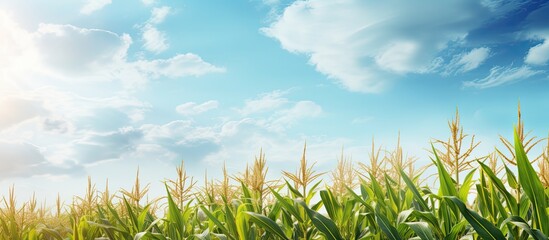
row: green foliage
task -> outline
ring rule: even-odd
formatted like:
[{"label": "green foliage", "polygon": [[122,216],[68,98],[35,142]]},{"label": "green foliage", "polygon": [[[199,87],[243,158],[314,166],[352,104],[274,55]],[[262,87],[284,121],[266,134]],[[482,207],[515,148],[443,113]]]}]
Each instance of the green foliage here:
[{"label": "green foliage", "polygon": [[519,137],[515,134],[515,146],[516,166],[502,164],[503,175],[481,160],[476,160],[461,180],[454,178],[460,173],[450,173],[433,145],[433,165],[437,173],[437,187],[422,185],[418,174],[398,168],[372,168],[359,174],[366,177],[356,180],[360,185],[351,184],[335,190],[319,179],[320,175],[307,163],[304,151],[299,169],[295,174],[287,173],[281,184],[263,179],[266,175],[265,156],[255,159],[259,162],[234,184],[230,184],[230,178],[225,175],[224,180],[218,184],[206,183],[203,190],[193,193],[185,187],[186,175],[178,168],[179,181],[166,181],[166,197],[141,204],[142,192],[137,181],[133,191],[124,191],[122,196],[106,194],[102,197],[95,196],[93,184],[89,183],[87,195],[63,210],[59,206],[57,214],[34,208],[32,202],[17,205],[14,190],[10,188],[10,196],[4,197],[0,211],[0,239],[23,239],[82,240],[125,239],[129,240],[150,239],[166,240],[171,239],[218,239],[241,240],[267,239],[300,240],[324,239],[333,240],[352,239],[356,240],[407,239],[431,240],[436,239],[524,239],[547,240],[549,233],[548,209],[549,205],[548,187],[543,185],[538,173],[529,160]]}]

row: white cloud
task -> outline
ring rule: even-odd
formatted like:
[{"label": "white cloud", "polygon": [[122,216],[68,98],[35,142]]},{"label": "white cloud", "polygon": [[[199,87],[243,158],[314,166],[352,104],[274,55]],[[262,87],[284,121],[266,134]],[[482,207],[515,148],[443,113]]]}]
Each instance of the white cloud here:
[{"label": "white cloud", "polygon": [[205,61],[197,55],[190,53],[186,54],[180,54],[168,59],[145,60],[136,62],[136,66],[142,71],[150,74],[154,77],[165,76],[173,78],[191,76],[200,76],[209,73],[216,73],[225,72],[224,68],[215,66]]},{"label": "white cloud", "polygon": [[167,6],[162,6],[164,7],[153,8],[150,19],[149,18],[148,23],[153,24],[158,24],[162,23],[171,11],[171,8]]},{"label": "white cloud", "polygon": [[310,101],[300,101],[294,104],[291,108],[282,110],[275,113],[273,119],[272,117],[268,123],[267,121],[267,129],[275,131],[283,131],[290,128],[294,124],[303,119],[308,118],[312,118],[320,116],[323,111],[321,107],[314,102]]},{"label": "white cloud", "polygon": [[10,15],[0,10],[0,35],[2,36],[0,39],[0,71],[5,75],[0,78],[0,84],[2,84],[0,91],[13,92],[12,90],[17,87],[18,84],[11,81],[5,76],[9,74],[17,74],[21,72],[27,71],[26,66],[36,66],[38,62],[38,58],[36,55],[36,49],[33,44],[33,38],[32,34],[20,27],[18,23],[14,21]]},{"label": "white cloud", "polygon": [[[138,88],[142,86],[151,78],[156,78],[161,76],[172,77],[197,76],[213,72],[225,72],[224,68],[217,67],[205,61],[193,53],[179,54],[167,59],[144,59],[137,61],[128,61],[128,50],[132,43],[131,37],[127,34],[118,34],[107,30],[83,28],[71,25],[47,24],[40,24],[36,32],[29,32],[19,27],[10,16],[0,11],[0,32],[3,37],[0,43],[0,68],[6,77],[0,78],[0,82],[3,86],[0,92],[10,93],[22,86],[46,86],[48,80],[74,82],[121,81],[125,88]],[[40,77],[41,81],[31,81]]]},{"label": "white cloud", "polygon": [[51,163],[46,160],[38,147],[25,142],[14,142],[0,141],[0,159],[3,159],[0,162],[0,180],[12,177],[29,177],[44,174],[64,174],[74,172],[76,166],[68,165],[61,167]]},{"label": "white cloud", "polygon": [[167,42],[166,35],[165,33],[160,31],[156,28],[150,25],[147,25],[147,26],[143,28],[143,34],[142,36],[144,43],[143,47],[147,50],[151,52],[158,53],[162,52],[168,49],[169,45]]},{"label": "white cloud", "polygon": [[276,90],[271,92],[260,94],[257,98],[246,100],[243,108],[236,110],[245,117],[241,122],[242,123],[251,124],[252,123],[269,131],[282,132],[292,127],[292,125],[303,119],[318,117],[323,111],[321,107],[314,102],[305,100],[295,102],[284,97],[289,91]]},{"label": "white cloud", "polygon": [[473,70],[477,68],[486,61],[490,54],[490,49],[485,47],[476,48],[467,53],[459,54],[453,57],[451,61],[446,67],[443,73],[446,75],[452,73],[460,73],[467,72]]},{"label": "white cloud", "polygon": [[472,50],[468,53],[462,56],[458,63],[458,64],[462,65],[462,71],[465,72],[475,69],[481,65],[489,56],[490,52],[489,48],[482,47],[484,48],[476,48]]},{"label": "white cloud", "polygon": [[[423,73],[431,71],[439,55],[449,44],[461,41],[466,37],[469,31],[476,28],[490,15],[487,9],[477,1],[452,1],[448,2],[426,1],[420,3],[402,2],[377,2],[351,1],[336,2],[328,0],[311,0],[307,1],[296,1],[286,8],[282,14],[269,27],[262,29],[265,34],[278,40],[284,49],[292,52],[305,54],[318,71],[334,79],[345,88],[352,91],[377,92],[383,89],[386,84],[400,75],[408,73]],[[474,67],[475,62],[471,62],[467,67]]]},{"label": "white cloud", "polygon": [[[134,97],[132,89],[124,88],[126,83],[144,83],[153,78],[166,77],[172,78],[190,76],[199,76],[213,72],[222,72],[226,70],[204,61],[200,56],[191,53],[179,54],[163,59],[142,59],[137,61],[129,60],[128,50],[133,42],[129,35],[100,29],[91,29],[70,25],[40,24],[36,30],[28,31],[18,25],[11,16],[0,10],[0,102],[0,159],[18,159],[19,161],[0,161],[0,178],[23,177],[48,174],[56,176],[87,165],[114,159],[128,159],[141,152],[148,154],[163,152],[180,162],[182,156],[192,156],[200,161],[207,152],[215,151],[220,127],[207,127],[192,125],[188,128],[182,128],[172,136],[154,137],[155,132],[141,122],[153,106]],[[178,128],[177,123],[157,126],[169,132]],[[213,107],[211,102],[196,108],[201,111]],[[158,13],[156,22],[163,20],[162,13]]]},{"label": "white cloud", "polygon": [[142,3],[146,5],[152,5],[156,3],[157,2],[159,1],[157,0],[142,0]]},{"label": "white cloud", "polygon": [[62,119],[51,118],[47,118],[42,122],[42,126],[45,131],[61,133],[61,134],[66,133],[69,131],[72,126],[66,121]]},{"label": "white cloud", "polygon": [[532,70],[529,66],[524,66],[515,68],[509,67],[502,67],[498,66],[491,69],[489,75],[483,79],[479,79],[471,81],[467,81],[463,83],[463,87],[472,87],[482,89],[494,87],[518,81],[527,79],[535,75],[542,73],[542,71]]},{"label": "white cloud", "polygon": [[200,104],[198,104],[194,102],[188,102],[177,106],[176,109],[177,112],[183,115],[195,115],[203,113],[213,109],[217,108],[219,104],[218,102],[214,100],[210,100]]},{"label": "white cloud", "polygon": [[276,109],[282,106],[287,103],[288,103],[288,99],[282,97],[288,93],[283,91],[277,90],[271,92],[260,94],[258,98],[254,99],[246,100],[244,108],[237,110],[244,115]]},{"label": "white cloud", "polygon": [[101,9],[106,6],[112,3],[112,1],[110,0],[87,0],[86,3],[80,10],[81,13],[84,14],[88,15],[96,11]]},{"label": "white cloud", "polygon": [[122,128],[116,131],[108,132],[89,132],[82,138],[75,141],[69,146],[72,151],[71,158],[78,162],[80,164],[91,164],[104,161],[120,159],[123,155],[135,150],[138,141],[143,138],[143,132],[138,129],[128,127],[126,128]]},{"label": "white cloud", "polygon": [[529,49],[527,56],[525,58],[525,62],[529,64],[538,65],[545,65],[549,60],[549,38],[545,38],[543,42]]},{"label": "white cloud", "polygon": [[81,28],[70,25],[44,24],[40,24],[38,30],[35,34],[35,44],[39,51],[41,61],[50,71],[53,70],[57,77],[74,79],[75,76],[102,76],[98,79],[105,79],[105,75],[109,75],[115,66],[125,63],[126,59],[127,51],[132,42],[130,36],[126,34],[119,35],[109,31],[98,29],[91,29]]},{"label": "white cloud", "polygon": [[[271,141],[282,141],[285,137],[283,133],[304,119],[318,117],[322,112],[322,108],[314,102],[308,101],[297,101],[290,104],[286,107],[272,109],[272,113],[265,117],[245,118],[234,120],[224,120],[218,124],[207,126],[201,126],[191,120],[178,120],[169,122],[165,124],[144,124],[139,127],[125,127],[115,131],[86,131],[78,140],[71,143],[67,148],[73,151],[68,155],[70,159],[76,159],[79,164],[93,165],[108,160],[141,158],[155,154],[168,157],[162,161],[176,161],[183,159],[200,162],[205,161],[211,156],[220,153],[224,147],[236,144],[242,144],[240,151],[246,152],[250,148],[245,148],[246,144],[253,146],[260,144],[267,144],[270,138],[279,139]],[[180,105],[177,110],[182,114],[197,114],[217,107],[218,102],[212,100],[199,104],[190,102]],[[94,152],[99,152],[99,154],[90,154]]]},{"label": "white cloud", "polygon": [[40,116],[46,112],[41,103],[36,101],[11,96],[9,97],[5,97],[0,99],[0,116],[2,116],[0,119],[0,131],[30,119]]},{"label": "white cloud", "polygon": [[169,46],[166,35],[164,32],[158,30],[156,26],[157,25],[163,22],[170,12],[172,8],[165,6],[157,8],[153,8],[151,12],[151,16],[147,22],[141,27],[142,33],[142,39],[144,43],[143,47],[147,50],[154,53],[160,53],[168,49]]}]

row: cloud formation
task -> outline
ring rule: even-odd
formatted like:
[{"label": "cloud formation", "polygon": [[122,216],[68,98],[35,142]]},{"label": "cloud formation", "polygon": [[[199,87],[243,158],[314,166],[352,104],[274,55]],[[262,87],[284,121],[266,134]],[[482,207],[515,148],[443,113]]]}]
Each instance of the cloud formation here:
[{"label": "cloud formation", "polygon": [[169,45],[167,39],[166,34],[158,29],[156,26],[164,21],[170,12],[172,8],[166,6],[162,6],[164,7],[153,8],[151,12],[151,16],[141,29],[143,33],[142,34],[142,39],[144,43],[143,47],[147,50],[154,53],[160,53],[168,49]]},{"label": "cloud formation", "polygon": [[[152,131],[142,123],[146,113],[152,109],[152,105],[135,97],[135,86],[140,87],[152,79],[167,78],[195,77],[214,72],[222,72],[226,70],[207,62],[194,53],[175,54],[166,58],[134,58],[129,50],[133,42],[129,34],[112,32],[104,29],[84,28],[75,25],[41,23],[32,31],[22,28],[11,16],[0,10],[0,31],[2,35],[0,42],[0,86],[0,112],[3,116],[0,122],[0,168],[2,178],[25,177],[47,174],[51,176],[68,174],[69,169],[81,171],[84,166],[110,160],[130,158],[141,153],[170,153],[174,160],[182,155],[177,149],[186,149],[186,154],[196,148],[214,150],[209,133],[194,129],[188,137],[186,131],[161,143],[152,137]],[[160,9],[154,15],[153,22],[159,23],[168,15],[167,11]],[[212,107],[211,102],[201,107]],[[182,142],[181,134],[187,139]],[[7,159],[22,159],[14,161]],[[203,139],[200,134],[205,134]]]},{"label": "cloud formation", "polygon": [[176,107],[176,111],[180,114],[185,115],[195,115],[203,113],[213,109],[216,109],[219,105],[218,101],[212,100],[208,101],[198,104],[194,102],[189,102],[181,104]]},{"label": "cloud formation", "polygon": [[143,4],[148,5],[152,5],[156,3],[157,2],[159,1],[157,0],[141,0]]},{"label": "cloud formation", "polygon": [[[142,59],[135,61],[129,60],[128,51],[133,42],[131,36],[124,33],[120,34],[101,29],[83,28],[67,24],[40,24],[35,32],[30,32],[19,27],[10,16],[0,12],[0,19],[4,23],[0,25],[0,30],[5,38],[0,44],[3,54],[0,58],[0,63],[5,63],[0,68],[5,68],[9,74],[24,80],[31,74],[38,74],[45,75],[44,77],[71,82],[79,81],[83,82],[90,81],[97,82],[120,81],[128,88],[138,88],[143,85],[151,78],[165,77],[176,78],[190,76],[198,76],[209,73],[224,72],[224,68],[215,66],[205,61],[198,55],[191,53],[176,54],[170,58]],[[170,8],[159,8],[152,19],[154,23],[163,21]],[[9,84],[5,83],[6,89]]]},{"label": "cloud formation", "polygon": [[225,72],[225,68],[214,66],[214,65],[204,61],[200,56],[190,53],[185,54],[179,54],[171,58],[166,59],[143,60],[135,62],[135,66],[141,71],[150,74],[150,76],[155,77],[163,76],[173,78],[192,76],[196,77],[199,76],[210,73],[220,73]]},{"label": "cloud formation", "polygon": [[80,10],[81,13],[84,14],[88,15],[103,8],[104,7],[112,3],[112,0],[87,0],[86,3]]},{"label": "cloud formation", "polygon": [[306,55],[314,67],[343,87],[351,91],[373,93],[382,91],[387,85],[409,74],[439,73],[444,76],[462,74],[477,69],[492,56],[498,54],[493,47],[488,46],[520,41],[542,40],[543,42],[531,48],[525,58],[525,62],[532,65],[544,65],[549,59],[549,45],[545,37],[549,29],[546,25],[549,7],[540,2],[522,1],[424,1],[420,3],[402,1],[368,2],[352,0],[334,2],[327,0],[305,0],[292,2],[268,27],[262,29],[263,33],[277,40],[286,51]]},{"label": "cloud formation", "polygon": [[9,142],[0,140],[0,165],[0,180],[12,177],[28,177],[45,174],[63,174],[76,173],[77,166],[67,165],[63,167],[52,164],[45,159],[39,148],[31,144],[24,142]]},{"label": "cloud formation", "polygon": [[442,74],[458,73],[462,73],[470,71],[475,69],[479,67],[483,63],[487,60],[490,54],[490,49],[486,47],[482,47],[480,48],[476,48],[471,50],[470,52],[459,54],[453,57],[449,64],[447,65],[445,70]]},{"label": "cloud formation", "polygon": [[525,62],[529,64],[538,65],[546,65],[549,60],[549,37],[543,39],[543,42],[529,49],[528,53],[525,58]]},{"label": "cloud formation", "polygon": [[45,113],[46,111],[40,102],[12,96],[0,98],[0,116],[2,116],[0,119],[0,131],[18,124],[30,119],[37,117]]},{"label": "cloud formation", "polygon": [[356,1],[335,2],[326,0],[317,0],[313,1],[297,1],[286,8],[281,16],[268,27],[262,30],[265,34],[278,40],[284,49],[293,52],[306,54],[316,69],[334,79],[344,87],[352,91],[377,92],[381,90],[387,81],[403,74],[428,72],[436,62],[438,54],[452,43],[462,41],[467,35],[468,31],[478,26],[489,12],[478,1],[454,1],[446,2],[430,1],[419,3],[401,2],[397,4],[393,1],[379,3]]},{"label": "cloud formation", "polygon": [[290,101],[283,96],[287,94],[287,91],[280,91],[279,90],[261,94],[257,98],[246,100],[243,108],[238,110],[241,114],[246,115],[276,109],[287,103]]},{"label": "cloud formation", "polygon": [[516,68],[510,67],[502,67],[498,66],[490,69],[490,74],[486,77],[482,79],[478,79],[464,82],[463,85],[465,87],[471,87],[481,89],[489,88],[507,84],[521,80],[527,79],[535,75],[542,73],[542,71],[534,70],[527,66],[517,67]]},{"label": "cloud formation", "polygon": [[35,36],[34,42],[37,49],[39,49],[39,54],[41,61],[46,67],[47,71],[52,71],[57,77],[75,79],[76,76],[82,76],[86,77],[95,76],[101,76],[97,79],[105,79],[104,76],[109,74],[113,69],[126,61],[127,51],[132,42],[131,37],[126,34],[120,35],[106,30],[81,28],[71,25],[45,24],[40,24]]}]

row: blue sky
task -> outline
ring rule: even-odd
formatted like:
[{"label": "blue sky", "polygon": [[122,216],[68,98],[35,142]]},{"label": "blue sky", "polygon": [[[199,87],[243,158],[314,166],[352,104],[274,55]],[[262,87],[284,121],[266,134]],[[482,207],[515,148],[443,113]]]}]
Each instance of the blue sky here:
[{"label": "blue sky", "polygon": [[131,1],[104,0],[0,1],[0,186],[5,190],[14,183],[19,194],[53,197],[58,192],[66,198],[81,193],[88,175],[100,186],[108,178],[112,188],[129,188],[139,165],[143,181],[152,183],[152,193],[162,193],[162,180],[175,176],[175,166],[183,160],[190,174],[201,179],[207,169],[209,176],[219,176],[223,162],[232,173],[239,171],[263,148],[273,177],[281,170],[295,170],[304,142],[308,143],[308,155],[321,171],[331,170],[342,148],[355,161],[366,161],[372,137],[385,148],[393,148],[400,132],[404,151],[419,158],[419,163],[429,162],[426,150],[433,138],[448,138],[447,123],[458,106],[466,133],[474,134],[482,143],[475,154],[480,157],[499,145],[498,134],[509,137],[516,119],[516,105],[520,99],[527,128],[536,136],[547,137],[549,112],[549,4],[545,1],[386,1],[382,2],[317,0],[301,1],[254,0],[223,1],[171,1],[153,0]]}]

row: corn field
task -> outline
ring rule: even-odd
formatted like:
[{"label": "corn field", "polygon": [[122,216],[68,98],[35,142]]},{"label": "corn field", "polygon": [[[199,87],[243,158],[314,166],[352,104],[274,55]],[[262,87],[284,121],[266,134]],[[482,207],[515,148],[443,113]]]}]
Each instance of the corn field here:
[{"label": "corn field", "polygon": [[[448,123],[450,135],[447,140],[434,140],[431,145],[431,164],[420,168],[415,164],[417,159],[405,156],[399,143],[394,150],[384,151],[372,144],[369,159],[355,163],[342,155],[332,173],[319,173],[306,157],[306,146],[296,172],[283,172],[281,180],[267,180],[268,169],[265,154],[261,152],[241,174],[229,175],[224,168],[223,178],[215,180],[205,179],[201,185],[186,173],[183,165],[176,168],[177,178],[165,181],[165,197],[146,201],[149,186],[139,182],[139,172],[132,189],[113,192],[107,188],[99,191],[89,179],[86,193],[66,205],[59,198],[54,206],[43,206],[34,199],[18,204],[13,187],[0,203],[0,239],[72,239],[76,240],[127,239],[217,239],[226,240],[271,239],[293,239],[298,240],[321,239],[337,240],[342,239],[451,239],[549,239],[549,141],[532,137],[526,133],[520,116],[514,130],[514,139],[510,140],[500,137],[503,147],[480,158],[474,158],[473,153],[479,144],[472,135],[464,134],[458,114]],[[542,154],[529,153],[537,145],[544,145]],[[425,176],[427,168],[437,173],[431,177]]]}]

